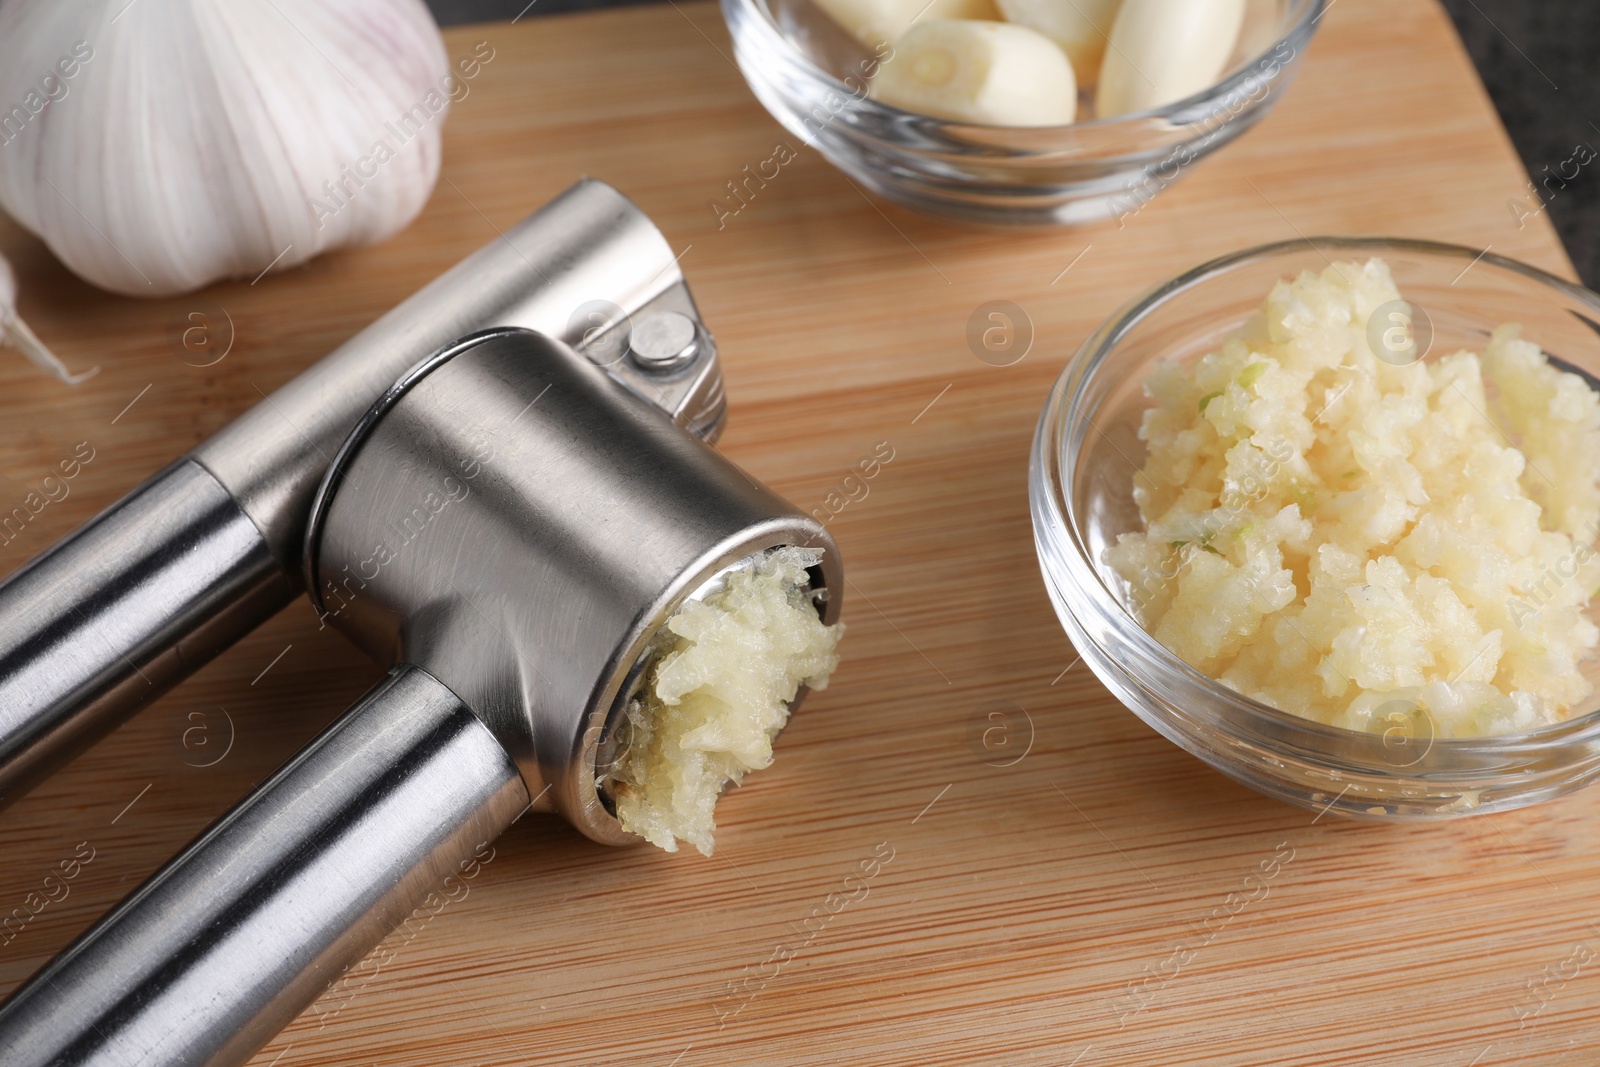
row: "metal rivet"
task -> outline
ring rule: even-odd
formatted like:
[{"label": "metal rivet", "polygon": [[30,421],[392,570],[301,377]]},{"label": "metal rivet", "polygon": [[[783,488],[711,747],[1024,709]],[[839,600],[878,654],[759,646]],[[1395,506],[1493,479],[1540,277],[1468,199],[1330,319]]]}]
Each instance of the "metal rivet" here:
[{"label": "metal rivet", "polygon": [[633,326],[629,343],[629,353],[634,362],[644,369],[659,372],[675,369],[694,359],[700,349],[699,331],[696,322],[688,316],[677,312],[665,311],[642,316]]}]

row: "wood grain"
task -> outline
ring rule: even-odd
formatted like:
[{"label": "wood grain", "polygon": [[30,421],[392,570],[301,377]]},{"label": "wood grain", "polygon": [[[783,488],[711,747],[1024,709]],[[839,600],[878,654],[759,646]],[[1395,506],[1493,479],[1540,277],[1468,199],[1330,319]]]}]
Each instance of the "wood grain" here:
[{"label": "wood grain", "polygon": [[[1518,227],[1506,204],[1526,180],[1443,14],[1427,0],[1337,0],[1297,83],[1277,113],[1126,222],[1078,231],[1003,235],[931,222],[870,200],[807,150],[720,231],[711,204],[728,180],[792,139],[760,109],[734,70],[716,7],[702,2],[453,30],[453,55],[487,39],[496,53],[447,125],[444,178],[420,221],[384,247],[331,255],[293,272],[156,304],[111,298],[73,280],[31,237],[0,227],[24,283],[23,313],[72,365],[104,368],[76,390],[55,385],[13,359],[0,363],[0,503],[9,507],[82,440],[97,452],[71,488],[0,552],[9,571],[584,172],[615,182],[669,234],[724,353],[732,406],[725,451],[800,504],[815,506],[882,440],[896,456],[833,523],[848,565],[846,664],[783,735],[776,765],[724,800],[716,859],[604,848],[551,821],[523,820],[469,892],[398,949],[398,960],[301,1018],[254,1061],[279,1067],[361,1064],[947,1065],[1588,1064],[1600,1013],[1599,964],[1547,983],[1543,1012],[1520,1024],[1514,1006],[1581,945],[1600,945],[1600,789],[1519,813],[1424,827],[1358,825],[1287,808],[1233,784],[1161,739],[1118,705],[1080,664],[1047,606],[1032,548],[1024,481],[1030,433],[1051,379],[1090,329],[1136,291],[1216,253],[1315,232],[1401,234],[1489,246],[1571,276],[1545,218]],[[19,904],[80,841],[96,850],[64,901],[49,905],[0,954],[0,987],[11,988],[285,758],[380,674],[298,603],[0,817],[0,911]],[[1018,302],[1034,321],[1034,350],[1014,367],[988,367],[966,348],[967,316],[991,298]],[[186,366],[170,338],[190,310],[217,305],[233,319],[233,349],[214,367]],[[1269,889],[1180,962],[1205,918],[1273,854],[1288,855]],[[1032,716],[1031,749],[1010,767],[974,739],[993,709]],[[865,895],[822,924],[806,919],[879,844],[894,852]],[[1161,975],[1131,1014],[1127,987]],[[768,962],[781,944],[794,952],[775,977]]]}]

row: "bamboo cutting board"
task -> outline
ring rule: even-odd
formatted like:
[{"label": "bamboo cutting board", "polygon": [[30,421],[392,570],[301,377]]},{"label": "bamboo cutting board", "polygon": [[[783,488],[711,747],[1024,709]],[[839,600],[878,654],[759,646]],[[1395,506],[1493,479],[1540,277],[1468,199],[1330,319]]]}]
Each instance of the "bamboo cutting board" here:
[{"label": "bamboo cutting board", "polygon": [[[883,447],[894,457],[831,522],[847,560],[845,664],[783,734],[776,765],[722,801],[716,858],[597,847],[553,820],[523,819],[459,900],[391,944],[389,963],[355,972],[257,1057],[257,1065],[785,1065],[1588,1064],[1599,1019],[1600,788],[1526,811],[1435,826],[1357,825],[1270,802],[1213,772],[1142,726],[1078,662],[1047,604],[1033,553],[1024,480],[1030,434],[1051,380],[1090,329],[1139,289],[1217,253],[1316,232],[1400,234],[1478,244],[1571,275],[1546,219],[1514,219],[1526,179],[1444,15],[1428,0],[1337,0],[1287,101],[1257,129],[1203,165],[1125,224],[1030,235],[979,232],[928,221],[870,200],[765,115],[737,75],[716,7],[700,2],[460,29],[447,35],[453,56],[487,40],[495,54],[448,121],[444,178],[420,221],[385,247],[333,255],[287,274],[152,304],[108,297],[70,278],[31,237],[0,228],[24,283],[23,313],[75,368],[100,364],[99,377],[67,390],[10,358],[0,365],[0,506],[18,503],[82,441],[94,451],[64,500],[50,503],[0,554],[7,573],[584,172],[615,182],[657,220],[672,241],[725,358],[731,406],[725,451],[802,506],[822,506],[858,462]],[[20,904],[61,861],[87,856],[65,899],[47,905],[0,954],[0,988],[10,989],[321,728],[381,674],[299,603],[0,817],[0,912]],[[964,338],[971,313],[996,298],[1025,308],[1037,337],[1021,363],[997,368],[975,359]],[[1172,952],[1265,861],[1276,865],[1269,893],[1234,916],[1180,966]],[[799,155],[719,230],[724,184],[783,144]],[[221,308],[233,322],[229,354],[208,368],[185,364],[175,334]],[[1148,1001],[1129,1002],[1128,987],[1161,974]],[[866,894],[843,882],[865,868]]]}]

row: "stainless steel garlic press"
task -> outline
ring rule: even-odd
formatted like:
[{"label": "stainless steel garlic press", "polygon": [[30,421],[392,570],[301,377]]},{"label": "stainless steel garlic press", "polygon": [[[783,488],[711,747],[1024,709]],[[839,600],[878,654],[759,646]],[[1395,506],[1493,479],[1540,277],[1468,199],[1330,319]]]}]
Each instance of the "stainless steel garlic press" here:
[{"label": "stainless steel garlic press", "polygon": [[640,840],[622,830],[604,782],[625,713],[669,643],[664,624],[687,602],[713,591],[728,573],[786,545],[822,550],[803,590],[825,624],[838,619],[843,578],[838,549],[819,521],[776,495],[710,447],[724,411],[715,346],[687,303],[652,309],[587,336],[581,349],[520,327],[485,330],[440,349],[385,390],[336,450],[309,504],[300,568],[318,616],[393,670],[338,721],[0,1005],[0,1062],[8,1067],[242,1064],[396,926],[444,879],[474,866],[482,849],[528,810],[558,813],[592,840],[615,845]]}]

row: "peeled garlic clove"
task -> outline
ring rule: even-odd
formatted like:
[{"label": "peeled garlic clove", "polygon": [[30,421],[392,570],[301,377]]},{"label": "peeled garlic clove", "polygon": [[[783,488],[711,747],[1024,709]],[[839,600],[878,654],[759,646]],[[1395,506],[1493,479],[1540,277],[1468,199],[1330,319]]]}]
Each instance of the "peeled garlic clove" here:
[{"label": "peeled garlic clove", "polygon": [[1072,123],[1076,110],[1076,87],[1073,71],[1064,53],[1051,40],[1028,28],[1005,23],[964,20],[934,20],[915,24],[894,46],[893,54],[881,64],[879,75],[871,83],[870,94],[882,102],[914,112],[955,121],[1008,126],[1048,126]]},{"label": "peeled garlic clove", "polygon": [[1008,22],[1032,28],[1050,38],[1066,53],[1072,65],[1079,89],[1091,88],[1096,84],[1110,35],[1121,0],[997,0],[1000,12]]},{"label": "peeled garlic clove", "polygon": [[0,5],[0,110],[0,161],[0,206],[41,237],[71,270],[97,285],[129,295],[155,296],[188,291],[227,277],[254,278],[267,268],[286,269],[334,247],[382,241],[412,221],[430,195],[440,164],[440,130],[455,86],[438,30],[422,0],[271,0],[136,0],[8,0]]},{"label": "peeled garlic clove", "polygon": [[1000,15],[994,0],[816,0],[817,4],[836,22],[864,44],[882,54],[909,30],[913,24],[936,19],[998,19]]},{"label": "peeled garlic clove", "polygon": [[74,385],[94,376],[101,369],[97,366],[85,372],[73,374],[57,356],[41,341],[18,315],[16,311],[17,286],[14,272],[6,259],[0,255],[0,344],[19,351],[35,364],[67,384]]},{"label": "peeled garlic clove", "polygon": [[1096,106],[1097,116],[1103,118],[1155,109],[1200,92],[1220,80],[1240,34],[1247,0],[1125,0],[1116,18],[1100,77]]}]

